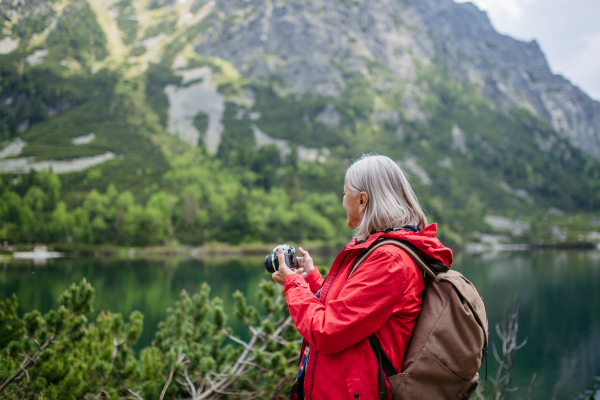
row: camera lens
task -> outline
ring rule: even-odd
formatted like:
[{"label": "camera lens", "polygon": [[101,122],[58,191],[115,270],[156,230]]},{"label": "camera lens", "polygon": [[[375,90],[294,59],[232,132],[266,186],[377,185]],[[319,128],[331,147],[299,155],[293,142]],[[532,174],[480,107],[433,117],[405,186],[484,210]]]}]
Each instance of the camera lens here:
[{"label": "camera lens", "polygon": [[270,254],[265,257],[265,267],[268,272],[273,273],[277,271],[278,269],[279,264],[278,259],[273,255],[275,254]]}]

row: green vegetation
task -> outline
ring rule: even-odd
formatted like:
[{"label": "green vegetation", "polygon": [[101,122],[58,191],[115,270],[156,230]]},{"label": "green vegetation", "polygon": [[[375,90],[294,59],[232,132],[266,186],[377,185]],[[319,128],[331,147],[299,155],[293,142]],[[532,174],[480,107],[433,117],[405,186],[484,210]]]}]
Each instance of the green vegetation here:
[{"label": "green vegetation", "polygon": [[161,33],[168,32],[172,31],[175,27],[177,22],[177,14],[173,12],[173,18],[171,19],[162,21],[156,25],[149,28],[145,31],[145,39],[155,37],[161,34]]},{"label": "green vegetation", "polygon": [[245,327],[252,328],[251,338],[243,347],[240,340],[232,335],[220,298],[209,299],[210,288],[205,284],[200,292],[191,295],[183,291],[173,309],[167,309],[167,319],[160,323],[151,346],[143,348],[136,357],[132,348],[139,338],[143,328],[143,314],[133,311],[126,322],[120,314],[102,310],[91,324],[87,318],[91,313],[95,290],[84,279],[79,285],[74,284],[60,296],[60,307],[43,314],[36,310],[26,313],[22,318],[17,315],[17,296],[0,302],[0,394],[7,399],[37,398],[64,399],[75,399],[99,396],[118,398],[164,399],[186,398],[191,395],[195,398],[217,399],[223,391],[260,394],[260,398],[284,398],[291,379],[299,351],[299,334],[292,325],[280,291],[274,283],[261,282],[258,290],[264,313],[247,304],[245,297],[239,292],[235,292],[235,314]]},{"label": "green vegetation", "polygon": [[124,44],[128,45],[134,42],[136,38],[137,34],[138,26],[137,17],[133,6],[130,0],[122,0],[115,4],[115,8],[119,13],[118,17],[116,18],[119,28],[124,34]]},{"label": "green vegetation", "polygon": [[[19,39],[16,49],[0,56],[0,149],[17,137],[28,143],[19,157],[33,157],[37,160],[62,160],[114,152],[117,158],[89,169],[59,176],[50,171],[0,175],[0,240],[18,244],[47,243],[67,251],[106,245],[159,246],[245,244],[310,241],[333,245],[346,242],[351,235],[341,203],[344,170],[360,153],[376,151],[398,161],[407,172],[431,222],[438,222],[442,242],[455,248],[493,236],[504,242],[555,245],[597,243],[600,239],[600,163],[572,147],[549,126],[526,110],[516,109],[506,115],[492,108],[473,85],[454,83],[442,69],[421,68],[418,86],[422,94],[410,108],[405,97],[407,83],[394,78],[375,59],[368,63],[370,77],[346,74],[340,97],[325,97],[310,93],[287,93],[276,76],[270,82],[247,82],[227,61],[196,55],[193,48],[202,35],[222,23],[206,2],[195,2],[191,9],[195,19],[201,7],[208,14],[187,27],[183,18],[173,0],[150,0],[149,10],[128,0],[114,2],[48,1],[34,13],[22,12],[22,20],[11,20],[3,13],[1,38]],[[236,317],[259,332],[249,359],[257,368],[238,368],[240,379],[214,375],[237,362],[245,352],[231,336],[220,299],[209,299],[208,286],[192,296],[184,293],[159,328],[153,344],[136,355],[132,350],[142,331],[142,314],[134,312],[126,322],[121,315],[103,311],[90,323],[93,289],[85,282],[65,291],[59,308],[43,315],[35,310],[19,318],[15,297],[0,304],[0,393],[9,398],[68,398],[97,397],[182,398],[209,388],[207,377],[228,385],[223,390],[259,391],[262,397],[285,395],[293,369],[286,362],[298,355],[297,332],[287,326],[286,311],[273,284],[261,284],[259,296],[267,314],[259,314],[236,293]],[[214,84],[225,98],[221,141],[216,154],[209,154],[201,140],[195,148],[166,133],[170,105],[164,87],[181,84],[182,76],[172,65],[182,57],[186,68],[210,67]],[[289,153],[272,144],[258,148],[252,128],[253,123],[273,138],[289,140]],[[300,146],[329,150],[323,162],[302,160]],[[210,117],[201,111],[191,121],[202,134],[206,133]],[[163,34],[163,49],[139,41]],[[71,139],[94,132],[94,141],[76,146]],[[27,9],[35,1],[7,4],[5,10]],[[278,343],[268,335],[277,331],[273,321],[284,322]],[[97,16],[90,6],[105,7],[106,15]],[[490,215],[501,219],[501,227],[490,225]]]},{"label": "green vegetation", "polygon": [[[246,398],[251,392],[257,398],[284,399],[296,373],[301,339],[290,318],[279,286],[264,281],[252,284],[248,290],[256,288],[261,311],[251,305],[239,291],[227,293],[228,300],[211,297],[209,285],[203,284],[197,293],[182,291],[178,301],[166,310],[166,317],[151,334],[154,340],[147,346],[139,349],[136,345],[147,323],[141,312],[133,311],[126,319],[120,314],[104,310],[93,314],[95,291],[85,279],[78,284],[73,284],[59,296],[58,306],[45,313],[35,310],[19,315],[17,297],[13,295],[0,303],[0,396],[9,399],[35,398],[54,399],[75,399],[93,397],[97,395],[113,398],[170,399],[200,398],[215,399],[222,395],[216,391],[237,392],[237,397]],[[517,348],[506,343],[524,344],[515,313],[504,313],[506,321],[512,318],[513,323],[500,324],[504,335],[490,340],[498,344],[500,363],[489,360],[489,380],[481,383],[477,393],[481,399],[497,399],[517,389],[511,389],[522,381],[515,357]],[[517,395],[529,398],[550,386],[541,373],[525,378],[530,388],[522,387]],[[578,398],[592,400],[600,385],[600,381]],[[526,356],[521,349],[518,364],[526,363]],[[232,327],[235,323],[242,334],[235,337]],[[230,311],[225,312],[225,303],[232,304]],[[536,345],[530,340],[525,349]],[[546,290],[556,291],[554,286]]]},{"label": "green vegetation", "polygon": [[[332,188],[342,188],[345,163],[362,150],[377,150],[397,160],[413,157],[434,183],[428,184],[412,179],[418,194],[431,220],[439,222],[442,241],[460,247],[473,231],[493,232],[483,219],[488,214],[526,221],[531,228],[512,239],[530,243],[557,241],[552,229],[567,230],[562,241],[581,242],[595,229],[589,217],[599,200],[599,164],[568,145],[541,121],[522,109],[507,115],[494,111],[470,86],[450,85],[448,81],[423,78],[432,91],[422,108],[432,111],[427,124],[401,118],[399,122],[366,120],[370,102],[359,102],[367,89],[360,85],[347,91],[359,93],[339,101],[306,95],[302,98],[280,96],[266,87],[251,86],[257,99],[252,110],[227,101],[223,121],[225,126],[217,156],[207,154],[203,146],[194,149],[172,138],[149,136],[143,132],[160,131],[166,122],[168,101],[163,91],[165,84],[178,84],[182,79],[171,71],[168,60],[148,68],[145,89],[134,80],[120,83],[145,93],[161,124],[138,130],[130,117],[142,111],[128,99],[114,93],[118,78],[105,70],[95,74],[98,89],[82,104],[47,121],[39,122],[20,136],[29,143],[22,154],[40,159],[57,159],[94,155],[111,151],[124,157],[83,172],[63,176],[60,197],[53,207],[36,208],[32,199],[47,196],[38,182],[53,174],[3,175],[0,191],[7,200],[0,209],[0,239],[24,242],[48,242],[105,243],[138,245],[161,244],[174,239],[194,245],[216,240],[229,243],[270,242],[311,238],[337,244],[349,237],[339,196]],[[334,154],[324,163],[299,161],[293,146],[290,154],[283,158],[275,145],[256,149],[248,112],[260,112],[259,126],[274,136],[282,136],[308,146],[328,146]],[[341,119],[340,127],[329,127],[313,119],[329,104],[333,104]],[[71,139],[91,132],[95,132],[97,139],[85,146],[73,146]],[[453,149],[452,129],[459,125],[465,149]],[[199,113],[193,121],[202,133],[209,123],[206,114]],[[547,213],[550,206],[568,213],[564,216]],[[400,138],[393,133],[401,123],[405,134]],[[551,143],[547,151],[540,151],[540,143]],[[439,166],[443,158],[449,158],[449,166]]]},{"label": "green vegetation", "polygon": [[[72,241],[86,244],[105,243],[139,245],[160,244],[176,239],[184,243],[199,244],[212,241],[218,241],[236,244],[244,242],[274,242],[286,240],[320,240],[328,242],[338,242],[344,238],[339,234],[344,220],[338,197],[332,194],[326,195],[307,194],[302,201],[297,201],[281,187],[266,190],[258,187],[247,188],[229,172],[220,170],[219,164],[202,155],[200,150],[189,151],[177,157],[177,162],[165,177],[179,192],[154,191],[143,204],[128,190],[119,192],[114,184],[109,184],[105,192],[92,189],[84,198],[82,204],[70,207],[60,195],[62,185],[59,177],[49,172],[0,177],[0,240],[23,242],[67,243]],[[263,170],[263,178],[249,170],[245,179],[248,184],[254,181],[267,182],[272,173],[276,177],[298,179],[293,167],[283,167],[273,170]],[[98,182],[103,178],[94,174],[97,168],[88,173],[88,179]],[[205,162],[198,162],[202,156]]]},{"label": "green vegetation", "polygon": [[169,84],[178,84],[182,81],[182,77],[174,74],[170,67],[169,60],[168,60],[155,64],[150,64],[146,75],[147,79],[146,88],[146,99],[153,109],[158,114],[161,123],[163,127],[166,127],[168,114],[168,109],[169,105],[168,98],[164,91],[165,86]]},{"label": "green vegetation", "polygon": [[[257,101],[251,110],[227,101],[223,120],[225,128],[217,156],[207,154],[203,146],[194,149],[172,138],[153,139],[134,127],[124,110],[136,106],[111,92],[116,80],[104,72],[104,86],[84,104],[35,126],[20,136],[29,143],[22,154],[47,160],[99,154],[109,150],[124,157],[86,171],[63,176],[59,200],[54,207],[35,208],[33,198],[47,196],[38,182],[53,174],[3,175],[0,192],[7,200],[0,209],[0,239],[23,242],[74,243],[136,245],[162,244],[174,239],[194,245],[217,240],[231,244],[309,239],[341,244],[349,236],[339,195],[332,188],[342,188],[345,163],[360,151],[380,147],[380,152],[398,160],[414,157],[433,183],[412,179],[418,194],[432,221],[440,222],[440,236],[445,243],[460,248],[473,232],[494,232],[483,220],[488,214],[526,221],[530,228],[508,240],[527,243],[586,242],[588,233],[596,229],[589,214],[599,202],[599,164],[569,145],[541,121],[522,109],[507,115],[494,111],[471,88],[428,79],[432,91],[424,106],[433,113],[427,124],[402,119],[404,137],[397,138],[393,121],[368,122],[361,115],[368,109],[335,103],[343,122],[340,128],[328,127],[318,122],[313,126],[333,132],[329,137],[322,131],[314,138],[304,131],[294,131],[297,140],[304,145],[329,145],[334,154],[324,163],[299,161],[293,146],[290,154],[283,158],[276,146],[256,147],[248,113],[261,112],[261,129],[309,128],[303,115],[313,119],[332,99],[299,100],[296,108],[292,98],[281,98],[271,90],[253,86]],[[149,66],[145,91],[162,123],[166,123],[168,100],[161,89],[167,84],[177,84],[181,80],[163,63]],[[87,146],[73,146],[71,138],[95,131],[96,139]],[[452,131],[455,125],[462,131],[465,149],[453,149]],[[207,128],[208,116],[200,112],[194,121],[201,132]],[[275,126],[277,107],[288,113]],[[540,151],[540,140],[551,144],[547,151]],[[445,157],[451,161],[449,166],[438,165]],[[566,232],[560,241],[555,232]],[[557,214],[547,212],[550,208],[559,209]],[[44,140],[51,133],[53,141]]]},{"label": "green vegetation", "polygon": [[60,18],[55,29],[49,34],[45,44],[49,51],[49,56],[72,57],[88,69],[91,69],[93,62],[103,59],[108,56],[108,52],[106,48],[106,35],[99,25],[95,16],[91,10],[88,2],[82,1],[78,1],[70,3],[65,10],[69,18]]},{"label": "green vegetation", "polygon": [[[419,165],[426,170],[433,183],[427,192],[421,194],[421,200],[434,219],[464,238],[472,231],[486,232],[490,229],[483,221],[484,215],[501,215],[508,218],[530,221],[533,227],[528,234],[520,238],[521,242],[536,243],[541,240],[547,243],[553,241],[551,233],[552,227],[570,224],[569,240],[575,242],[581,234],[595,229],[589,217],[597,213],[600,202],[600,163],[571,146],[544,122],[525,110],[514,110],[507,115],[493,109],[477,92],[473,86],[453,84],[439,71],[424,73],[423,82],[432,90],[421,107],[432,112],[426,124],[418,123],[407,124],[404,146],[410,148],[410,154],[420,160]],[[452,134],[453,127],[459,127],[464,141],[464,149],[457,149]],[[569,215],[549,215],[549,208],[558,208]],[[444,158],[449,159],[451,167],[439,165]],[[574,224],[575,215],[581,216]]]},{"label": "green vegetation", "polygon": [[[254,109],[262,113],[257,125],[271,136],[294,139],[305,145],[328,146],[338,160],[351,159],[361,152],[375,150],[396,160],[412,159],[427,175],[431,183],[424,182],[411,168],[403,164],[431,221],[440,222],[440,236],[445,243],[458,248],[468,241],[479,241],[473,232],[495,233],[494,229],[484,221],[486,215],[498,215],[508,219],[524,221],[530,228],[516,233],[506,229],[499,232],[509,236],[508,240],[523,243],[585,242],[589,232],[599,229],[592,221],[600,203],[600,163],[571,146],[544,122],[525,110],[514,110],[507,115],[493,109],[470,84],[453,84],[450,79],[444,79],[444,71],[423,69],[420,84],[430,90],[419,106],[430,114],[425,122],[404,117],[398,98],[388,93],[380,93],[393,111],[397,111],[398,119],[364,119],[372,112],[367,88],[359,83],[346,91],[357,93],[355,100],[350,94],[338,101],[312,96],[280,98],[275,92],[254,87],[258,97]],[[321,176],[310,176],[310,186],[323,191],[342,184],[343,167],[332,162],[317,167],[325,173]],[[314,130],[308,122],[329,103],[334,104],[343,121],[337,129],[317,123]],[[557,231],[565,232],[566,237],[558,239]],[[403,131],[402,137],[396,134],[399,125]],[[317,125],[329,131],[318,131]],[[458,147],[456,141],[465,143]]]},{"label": "green vegetation", "polygon": [[194,117],[193,123],[194,125],[203,136],[208,128],[209,121],[209,117],[206,113],[200,112]]},{"label": "green vegetation", "polygon": [[[46,120],[61,112],[75,107],[91,99],[106,96],[98,93],[112,88],[114,77],[105,71],[92,75],[90,72],[93,62],[104,59],[108,54],[105,48],[106,40],[105,34],[99,26],[87,2],[74,2],[65,9],[70,18],[59,18],[54,30],[50,32],[44,44],[29,49],[26,44],[36,34],[40,34],[47,25],[49,15],[29,16],[13,27],[13,35],[21,38],[21,45],[9,55],[0,55],[0,96],[5,106],[0,108],[0,141],[13,138],[27,127]],[[30,65],[26,57],[36,51],[47,51],[46,55],[40,55],[40,64]],[[70,64],[77,69],[77,74],[72,72],[62,60],[70,60]]]},{"label": "green vegetation", "polygon": [[[502,195],[500,182],[507,182],[511,188],[525,189],[535,200],[533,208],[545,208],[553,206],[566,211],[587,210],[592,211],[600,201],[599,183],[600,165],[589,157],[568,145],[567,140],[561,138],[544,122],[525,110],[514,110],[508,115],[492,109],[476,92],[474,87],[466,85],[457,85],[441,78],[430,78],[427,82],[435,95],[428,98],[423,109],[431,110],[432,116],[426,125],[418,126],[420,145],[415,150],[427,157],[425,141],[440,154],[442,150],[452,148],[451,129],[455,123],[464,133],[467,151],[463,158],[458,151],[450,152],[454,164],[469,171],[470,176],[458,176],[456,180],[463,180],[462,184],[476,193],[476,187],[496,185],[495,192],[490,191],[483,201],[493,209],[526,208],[525,204],[512,201],[513,205],[507,204],[506,197]],[[438,180],[446,185],[436,187],[442,195],[452,196],[452,177]],[[435,165],[434,159],[429,160],[423,166]],[[481,171],[484,176],[477,177],[477,171]]]}]

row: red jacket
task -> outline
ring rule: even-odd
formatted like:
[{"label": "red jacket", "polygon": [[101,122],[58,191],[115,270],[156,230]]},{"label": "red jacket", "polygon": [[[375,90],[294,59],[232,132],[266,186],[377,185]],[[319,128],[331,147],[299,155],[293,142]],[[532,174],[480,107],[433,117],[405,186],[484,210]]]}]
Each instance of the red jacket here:
[{"label": "red jacket", "polygon": [[[377,361],[368,339],[376,331],[385,352],[397,371],[401,371],[405,355],[421,306],[421,295],[424,287],[423,272],[404,251],[393,245],[383,246],[374,251],[348,280],[348,275],[355,259],[379,237],[399,239],[408,241],[418,248],[425,257],[435,259],[451,267],[452,261],[452,251],[442,245],[436,237],[437,226],[433,223],[418,233],[406,230],[373,234],[366,242],[358,244],[353,240],[337,256],[325,280],[316,269],[304,280],[299,274],[292,274],[286,277],[284,282],[285,294],[291,316],[299,332],[311,346],[309,359],[305,374],[305,400],[332,400],[345,399],[378,400]],[[320,299],[314,295],[321,288]]]}]

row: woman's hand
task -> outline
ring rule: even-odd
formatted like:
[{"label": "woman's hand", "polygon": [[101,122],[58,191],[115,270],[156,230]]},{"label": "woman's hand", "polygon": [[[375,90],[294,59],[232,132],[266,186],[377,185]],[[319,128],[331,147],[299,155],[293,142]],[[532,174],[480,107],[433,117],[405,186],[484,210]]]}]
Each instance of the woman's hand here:
[{"label": "woman's hand", "polygon": [[309,253],[300,247],[299,250],[303,257],[297,257],[299,268],[293,270],[288,267],[285,261],[284,253],[282,249],[279,249],[278,252],[279,270],[272,274],[273,280],[277,283],[283,285],[285,277],[293,273],[298,274],[305,278],[315,269],[314,264],[312,259]]},{"label": "woman's hand", "polygon": [[299,267],[299,269],[295,272],[301,274],[302,277],[305,278],[313,271],[315,267],[312,259],[310,256],[310,254],[301,247],[299,247],[299,250],[302,256],[302,257],[297,258]]},{"label": "woman's hand", "polygon": [[277,283],[283,285],[284,283],[284,279],[289,275],[294,273],[298,273],[299,269],[294,271],[289,268],[285,262],[285,258],[283,249],[279,248],[277,256],[278,256],[279,267],[278,271],[274,272],[272,275],[273,280]]}]

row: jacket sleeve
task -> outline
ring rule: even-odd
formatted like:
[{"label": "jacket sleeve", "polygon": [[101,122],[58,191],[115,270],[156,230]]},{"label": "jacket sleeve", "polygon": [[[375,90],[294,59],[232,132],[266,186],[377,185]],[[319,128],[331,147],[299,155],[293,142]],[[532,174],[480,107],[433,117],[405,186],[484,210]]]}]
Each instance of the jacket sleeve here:
[{"label": "jacket sleeve", "polygon": [[321,287],[323,283],[324,280],[318,269],[319,268],[315,265],[313,270],[305,279],[309,286],[312,293],[316,294]]},{"label": "jacket sleeve", "polygon": [[375,251],[356,271],[345,283],[338,297],[324,305],[311,292],[307,283],[297,274],[289,275],[284,282],[286,299],[290,313],[297,329],[306,340],[319,351],[326,353],[337,353],[363,340],[378,330],[391,315],[395,305],[401,301],[404,291],[406,274],[402,259],[399,255],[395,255],[380,247]]}]

